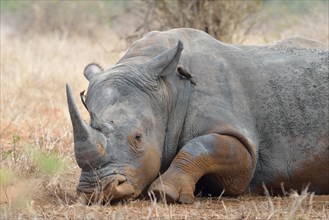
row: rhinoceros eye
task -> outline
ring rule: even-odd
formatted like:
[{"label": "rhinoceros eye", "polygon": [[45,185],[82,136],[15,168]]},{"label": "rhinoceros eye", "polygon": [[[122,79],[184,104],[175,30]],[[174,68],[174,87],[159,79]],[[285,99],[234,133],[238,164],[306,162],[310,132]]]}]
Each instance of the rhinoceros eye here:
[{"label": "rhinoceros eye", "polygon": [[128,140],[129,140],[132,146],[132,149],[135,151],[133,152],[139,153],[141,152],[143,148],[142,139],[142,134],[139,132],[137,132],[133,134],[128,136]]},{"label": "rhinoceros eye", "polygon": [[142,135],[141,134],[138,134],[135,136],[135,140],[140,141],[141,141]]}]

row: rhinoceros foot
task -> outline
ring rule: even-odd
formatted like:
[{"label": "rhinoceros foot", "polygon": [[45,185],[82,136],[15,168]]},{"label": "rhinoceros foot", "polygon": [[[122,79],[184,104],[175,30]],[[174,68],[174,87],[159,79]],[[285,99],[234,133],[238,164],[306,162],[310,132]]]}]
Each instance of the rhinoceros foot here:
[{"label": "rhinoceros foot", "polygon": [[181,176],[182,177],[178,179],[176,175],[173,177],[167,176],[169,175],[164,174],[161,178],[159,178],[152,183],[149,189],[149,192],[153,193],[157,200],[158,201],[160,201],[168,203],[175,203],[175,202],[187,204],[193,203],[194,199],[193,190],[194,192],[194,186],[191,186],[190,182],[185,179]]},{"label": "rhinoceros foot", "polygon": [[158,184],[154,186],[152,186],[151,192],[153,192],[155,197],[157,201],[161,201],[169,203],[173,203],[177,201],[179,197],[179,193],[176,190],[169,186],[165,185]]}]

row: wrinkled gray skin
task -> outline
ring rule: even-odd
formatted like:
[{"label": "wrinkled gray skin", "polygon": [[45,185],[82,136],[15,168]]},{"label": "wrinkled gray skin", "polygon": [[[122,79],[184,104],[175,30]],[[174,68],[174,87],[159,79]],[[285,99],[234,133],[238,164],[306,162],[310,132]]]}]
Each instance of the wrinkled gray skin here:
[{"label": "wrinkled gray skin", "polygon": [[[188,203],[193,201],[193,193],[201,189],[205,194],[218,195],[224,188],[227,195],[237,195],[247,192],[263,193],[262,183],[265,183],[271,194],[280,194],[282,181],[286,189],[292,188],[299,190],[310,182],[309,190],[321,194],[329,194],[329,177],[328,72],[328,50],[320,49],[321,45],[313,41],[297,37],[288,39],[278,43],[264,46],[246,46],[225,44],[216,40],[202,31],[191,29],[175,29],[164,32],[150,32],[143,38],[133,43],[120,61],[105,71],[95,64],[88,65],[85,70],[85,75],[89,82],[85,103],[90,115],[90,124],[86,124],[82,119],[73,100],[69,86],[67,86],[68,103],[73,124],[76,160],[82,171],[77,190],[79,195],[92,202],[103,201],[113,201],[136,197],[149,189],[158,199],[165,198],[170,202]],[[177,67],[181,67],[193,76],[196,85],[177,73]],[[157,176],[162,172],[161,181]]]}]

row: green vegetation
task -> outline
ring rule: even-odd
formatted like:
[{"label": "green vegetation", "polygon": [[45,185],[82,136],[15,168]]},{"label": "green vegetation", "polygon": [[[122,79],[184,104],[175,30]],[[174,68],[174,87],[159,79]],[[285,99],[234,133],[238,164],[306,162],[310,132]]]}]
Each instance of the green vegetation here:
[{"label": "green vegetation", "polygon": [[28,1],[24,1],[20,0],[22,1],[12,0],[2,0],[0,1],[1,7],[1,12],[3,11],[7,11],[12,12],[17,10],[21,10],[22,8],[27,6],[30,2]]},{"label": "green vegetation", "polygon": [[14,178],[13,171],[8,168],[2,167],[0,169],[0,186],[3,187],[7,187],[12,183]]},{"label": "green vegetation", "polygon": [[29,149],[28,154],[29,155],[31,160],[42,174],[51,175],[58,174],[64,171],[65,169],[65,163],[64,159],[59,156],[58,154],[50,152],[43,152],[37,149]]}]

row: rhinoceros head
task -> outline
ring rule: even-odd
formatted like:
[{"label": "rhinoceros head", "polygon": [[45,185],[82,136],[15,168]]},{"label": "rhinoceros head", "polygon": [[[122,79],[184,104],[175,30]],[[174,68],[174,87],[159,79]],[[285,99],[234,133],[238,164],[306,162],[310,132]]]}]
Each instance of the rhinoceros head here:
[{"label": "rhinoceros head", "polygon": [[88,124],[83,120],[74,101],[70,87],[67,84],[67,98],[74,134],[74,150],[77,163],[82,171],[77,191],[81,198],[90,202],[102,202],[113,201],[136,197],[146,190],[159,173],[161,164],[166,125],[166,107],[162,96],[167,92],[159,84],[166,84],[160,78],[175,72],[183,46],[180,41],[176,46],[167,50],[155,57],[144,60],[128,60],[120,62],[111,69],[104,71],[97,64],[91,64],[86,67],[84,73],[89,82],[88,92],[84,103],[90,115],[90,123]]}]

